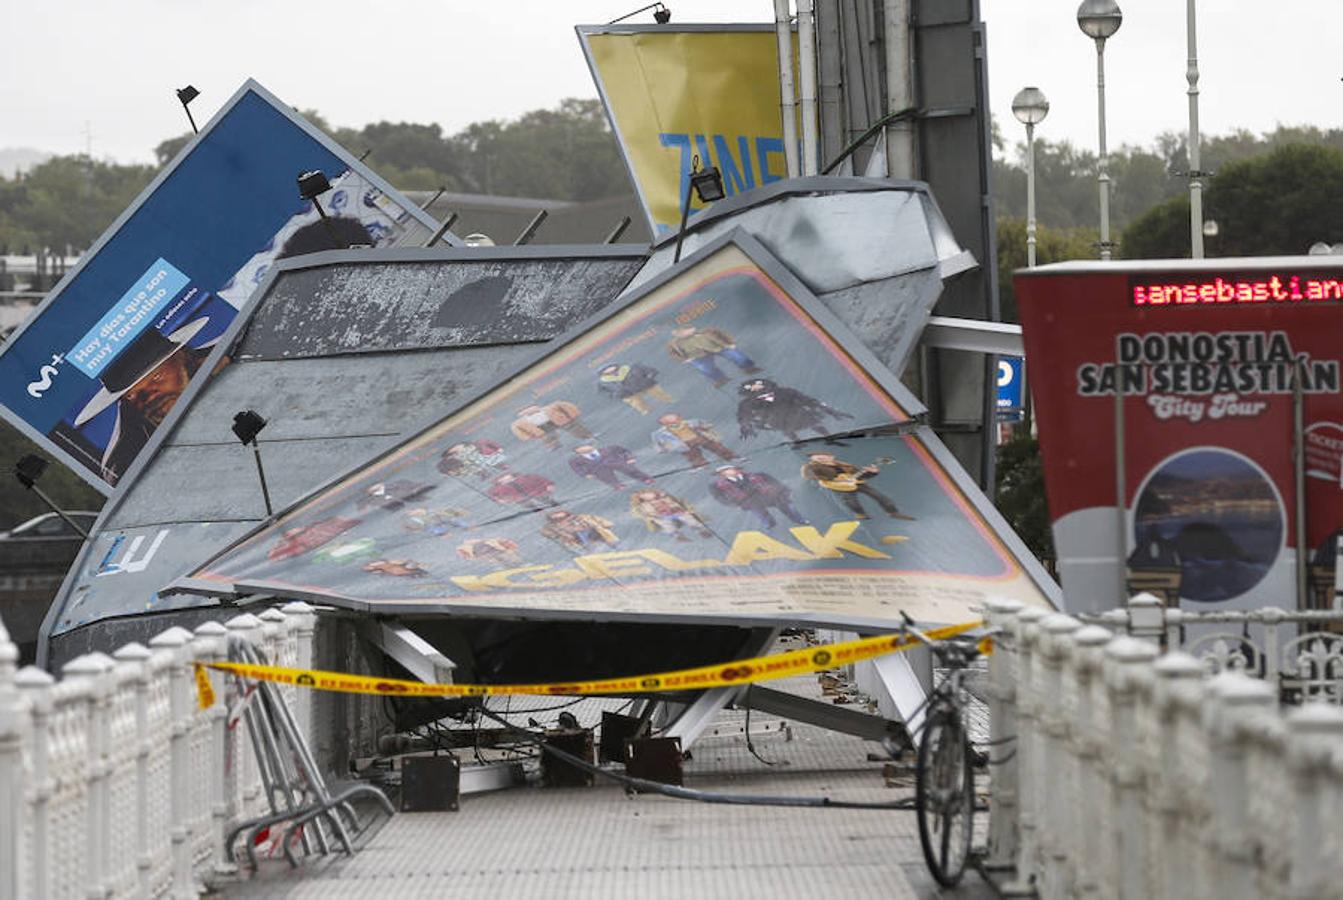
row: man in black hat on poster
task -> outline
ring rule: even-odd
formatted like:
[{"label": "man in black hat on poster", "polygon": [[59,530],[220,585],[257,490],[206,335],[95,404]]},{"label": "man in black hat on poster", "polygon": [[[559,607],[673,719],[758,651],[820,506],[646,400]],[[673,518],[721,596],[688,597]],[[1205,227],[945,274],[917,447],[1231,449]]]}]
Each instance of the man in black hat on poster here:
[{"label": "man in black hat on poster", "polygon": [[[99,373],[100,388],[73,416],[58,424],[50,436],[113,485],[124,475],[158,426],[165,420],[189,382],[213,349],[214,339],[195,347],[191,343],[209,324],[209,316],[200,314],[166,334],[154,328],[147,329]],[[84,428],[110,410],[116,410],[106,443],[101,449]]]}]

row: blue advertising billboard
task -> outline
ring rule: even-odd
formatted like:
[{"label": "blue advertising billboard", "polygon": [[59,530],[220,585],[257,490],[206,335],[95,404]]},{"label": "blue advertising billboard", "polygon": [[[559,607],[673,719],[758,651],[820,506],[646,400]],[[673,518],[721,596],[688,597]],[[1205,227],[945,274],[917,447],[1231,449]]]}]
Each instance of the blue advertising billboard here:
[{"label": "blue advertising billboard", "polygon": [[[421,239],[437,223],[254,81],[244,84],[196,137],[95,244],[0,350],[0,414],[106,494],[111,493],[129,472],[242,305],[277,260],[310,252],[354,245],[387,246]],[[320,169],[332,183],[318,207],[298,195],[297,175]]]}]

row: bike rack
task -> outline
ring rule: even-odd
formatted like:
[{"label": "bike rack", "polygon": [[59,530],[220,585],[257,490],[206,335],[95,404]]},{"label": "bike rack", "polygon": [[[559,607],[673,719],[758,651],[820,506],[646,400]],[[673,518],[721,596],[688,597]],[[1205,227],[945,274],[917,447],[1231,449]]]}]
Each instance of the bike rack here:
[{"label": "bike rack", "polygon": [[[395,811],[384,793],[370,785],[353,785],[333,794],[324,780],[301,731],[278,686],[267,681],[249,682],[234,678],[241,691],[239,700],[271,813],[242,822],[232,829],[225,844],[227,860],[235,862],[234,846],[239,836],[246,832],[246,855],[253,872],[259,867],[254,844],[263,829],[289,822],[280,840],[284,855],[292,867],[299,865],[292,848],[296,836],[306,856],[316,851],[324,855],[331,853],[328,829],[348,857],[354,854],[349,832],[362,830],[351,802],[362,797],[378,803],[390,817]],[[258,665],[269,664],[260,651],[247,640],[231,635],[228,642],[229,661]],[[308,824],[313,826],[310,840]]]}]

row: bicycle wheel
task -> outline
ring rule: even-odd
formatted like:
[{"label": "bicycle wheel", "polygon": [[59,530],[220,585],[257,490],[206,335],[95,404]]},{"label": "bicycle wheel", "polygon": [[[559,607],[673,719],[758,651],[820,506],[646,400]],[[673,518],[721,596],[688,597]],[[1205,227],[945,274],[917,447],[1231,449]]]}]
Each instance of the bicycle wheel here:
[{"label": "bicycle wheel", "polygon": [[926,863],[935,880],[944,887],[952,887],[960,881],[970,856],[974,799],[973,775],[968,737],[957,710],[949,706],[936,706],[928,712],[918,753],[916,771],[916,806],[921,846]]}]

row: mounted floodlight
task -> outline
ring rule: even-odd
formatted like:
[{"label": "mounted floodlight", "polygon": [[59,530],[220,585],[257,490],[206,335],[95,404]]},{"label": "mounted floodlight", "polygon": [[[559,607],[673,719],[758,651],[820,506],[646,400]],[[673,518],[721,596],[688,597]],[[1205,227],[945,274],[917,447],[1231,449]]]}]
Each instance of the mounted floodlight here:
[{"label": "mounted floodlight", "polygon": [[326,175],[320,170],[313,170],[299,174],[297,182],[301,199],[313,201],[321,212],[321,208],[318,198],[332,188]]},{"label": "mounted floodlight", "polygon": [[656,2],[642,7],[608,22],[609,26],[620,22],[651,9],[654,10],[654,19],[657,24],[667,24],[671,18],[671,11],[662,2]]},{"label": "mounted floodlight", "polygon": [[299,193],[301,198],[312,202],[325,226],[326,231],[332,242],[333,247],[339,248],[350,246],[347,242],[342,241],[330,221],[320,201],[320,195],[331,190],[331,184],[322,170],[311,170],[298,175],[297,182]]},{"label": "mounted floodlight", "polygon": [[41,478],[48,465],[48,461],[44,458],[33,454],[27,454],[17,461],[14,468],[14,473],[16,477],[23,486],[30,489],[34,487],[37,480]]},{"label": "mounted floodlight", "polygon": [[247,445],[256,443],[257,435],[265,428],[267,421],[253,410],[246,410],[235,414],[232,430],[242,444]]},{"label": "mounted floodlight", "polygon": [[256,437],[265,427],[268,421],[251,409],[239,412],[235,416],[231,430],[244,446],[250,444],[253,449],[268,520],[273,517],[273,510]]},{"label": "mounted floodlight", "polygon": [[48,466],[48,461],[44,458],[31,453],[22,457],[15,463],[13,471],[16,478],[24,487],[34,492],[51,511],[55,513],[86,540],[90,537],[87,530],[78,523],[59,507],[37,486],[36,482],[41,478]]},{"label": "mounted floodlight", "polygon": [[711,203],[722,199],[725,195],[724,183],[718,167],[710,167],[701,171],[692,174],[690,178],[691,186],[702,203]]},{"label": "mounted floodlight", "polygon": [[194,133],[200,133],[189,108],[189,104],[201,93],[192,85],[188,85],[182,88],[176,90],[176,95],[182,105]]},{"label": "mounted floodlight", "polygon": [[692,171],[689,178],[689,186],[686,191],[683,206],[683,212],[678,232],[673,264],[679,263],[685,228],[687,223],[692,192],[703,203],[711,203],[722,199],[725,195],[724,183],[720,171],[715,167],[710,167],[701,171],[699,155],[694,155],[692,163]]}]

